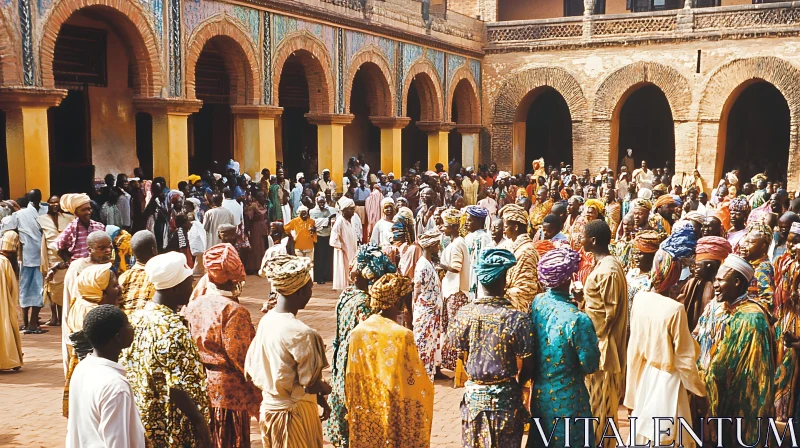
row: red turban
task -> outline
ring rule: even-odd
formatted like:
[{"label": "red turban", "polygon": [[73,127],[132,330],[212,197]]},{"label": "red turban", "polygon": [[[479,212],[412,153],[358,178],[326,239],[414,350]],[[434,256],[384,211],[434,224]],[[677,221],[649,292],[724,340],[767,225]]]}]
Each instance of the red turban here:
[{"label": "red turban", "polygon": [[552,241],[548,240],[543,240],[532,243],[535,249],[540,256],[556,248]]},{"label": "red turban", "polygon": [[231,244],[226,243],[222,243],[209,248],[204,254],[204,258],[203,263],[208,275],[210,281],[216,284],[223,284],[229,281],[244,281],[246,276],[245,270],[237,251]]},{"label": "red turban", "polygon": [[714,236],[707,236],[699,239],[696,248],[696,261],[713,260],[724,261],[727,256],[732,252],[732,248],[729,242],[725,238]]}]

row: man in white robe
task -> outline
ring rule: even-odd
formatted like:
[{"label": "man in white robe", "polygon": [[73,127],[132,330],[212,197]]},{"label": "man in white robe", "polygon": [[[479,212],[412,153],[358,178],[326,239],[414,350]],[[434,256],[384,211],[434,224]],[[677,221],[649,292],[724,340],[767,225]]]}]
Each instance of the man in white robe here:
[{"label": "man in white robe", "polygon": [[355,211],[355,204],[352,199],[344,197],[339,202],[341,209],[341,215],[336,219],[331,231],[330,242],[330,246],[334,248],[333,255],[333,290],[344,290],[349,284],[349,269],[350,261],[355,257],[358,244],[358,235],[352,221]]}]

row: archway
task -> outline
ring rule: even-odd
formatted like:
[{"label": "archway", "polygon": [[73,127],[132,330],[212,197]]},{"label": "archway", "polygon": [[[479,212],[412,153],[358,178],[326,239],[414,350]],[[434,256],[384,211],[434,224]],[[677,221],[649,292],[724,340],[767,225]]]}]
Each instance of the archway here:
[{"label": "archway", "polygon": [[344,159],[347,160],[351,157],[356,157],[360,154],[364,154],[367,164],[371,167],[371,172],[375,173],[380,169],[381,153],[380,129],[370,121],[370,116],[389,117],[391,105],[389,85],[380,67],[372,62],[364,62],[358,69],[352,79],[349,102],[349,113],[354,116],[352,122],[344,127]]},{"label": "archway", "polygon": [[669,102],[663,91],[656,85],[649,83],[641,83],[630,88],[621,98],[614,112],[612,120],[612,144],[616,140],[617,163],[626,155],[626,149],[632,149],[636,168],[640,167],[641,161],[646,160],[649,168],[662,168],[668,166],[674,170],[675,152],[675,143],[674,122]]},{"label": "archway", "polygon": [[281,119],[281,140],[284,166],[288,173],[303,172],[307,174],[317,171],[318,150],[317,145],[317,130],[315,125],[311,124],[305,116],[310,110],[310,93],[305,60],[311,55],[298,50],[285,61],[281,72],[278,92],[279,106],[283,108]]},{"label": "archway", "polygon": [[418,67],[418,68],[410,73],[411,78],[406,91],[405,115],[411,119],[410,124],[401,130],[402,146],[402,164],[404,171],[419,161],[422,170],[433,169],[433,166],[428,166],[428,135],[420,129],[419,123],[435,123],[441,121],[441,97],[436,87],[438,81],[434,81],[430,74]]},{"label": "archway", "polygon": [[786,181],[789,154],[790,132],[790,110],[786,99],[774,85],[760,79],[754,79],[741,85],[733,92],[723,108],[723,115],[719,135],[719,148],[724,150],[724,160],[722,174],[734,169],[739,169],[741,179],[749,179],[756,174],[766,171],[770,179]]},{"label": "archway", "polygon": [[569,108],[565,99],[557,90],[547,85],[533,90],[524,97],[518,106],[515,119],[515,141],[524,142],[524,172],[532,172],[532,162],[537,159],[544,158],[546,165],[552,165],[556,166],[561,162],[573,164],[572,120]]},{"label": "archway", "polygon": [[[450,131],[448,138],[449,170],[452,177],[463,167],[477,165],[477,132],[472,132],[479,128],[480,120],[480,112],[475,83],[465,69],[460,69],[454,75],[453,79],[457,81],[451,92],[450,117],[450,122],[456,123],[456,127]],[[467,128],[471,132],[464,132]]]},{"label": "archway", "polygon": [[[134,95],[145,96],[152,94],[156,82],[160,83],[160,75],[155,77],[154,62],[139,28],[124,14],[110,7],[94,5],[75,11],[59,27],[55,40],[47,36],[41,41],[43,84],[68,90],[68,94],[59,106],[48,109],[51,191],[55,193],[74,191],[90,191],[94,179],[109,174],[128,172],[134,167],[140,165],[137,155],[137,120],[133,101]],[[46,27],[51,28],[55,22],[52,15]],[[69,2],[65,2],[59,9],[67,8]],[[136,17],[138,9],[130,14]]]}]

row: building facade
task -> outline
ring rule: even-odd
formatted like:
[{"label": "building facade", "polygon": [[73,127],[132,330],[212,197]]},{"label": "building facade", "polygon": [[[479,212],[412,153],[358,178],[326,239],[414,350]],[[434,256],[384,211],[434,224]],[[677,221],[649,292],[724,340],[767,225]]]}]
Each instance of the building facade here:
[{"label": "building facade", "polygon": [[779,178],[786,171],[791,190],[800,180],[797,150],[800,9],[794,3],[742,4],[742,0],[699,0],[680,5],[673,0],[507,0],[255,0],[244,2],[201,0],[6,0],[0,7],[0,117],[5,123],[0,184],[15,198],[32,188],[57,193],[87,189],[91,180],[141,166],[147,175],[164,176],[171,185],[233,157],[251,177],[281,160],[289,172],[331,170],[334,178],[341,178],[347,158],[362,153],[372,167],[398,174],[418,160],[429,167],[454,160],[464,166],[495,161],[501,169],[527,173],[534,158],[571,163],[578,169],[616,168],[627,147],[652,166],[669,166],[680,174],[698,170],[709,186],[728,170],[739,169],[745,177],[765,169]]}]

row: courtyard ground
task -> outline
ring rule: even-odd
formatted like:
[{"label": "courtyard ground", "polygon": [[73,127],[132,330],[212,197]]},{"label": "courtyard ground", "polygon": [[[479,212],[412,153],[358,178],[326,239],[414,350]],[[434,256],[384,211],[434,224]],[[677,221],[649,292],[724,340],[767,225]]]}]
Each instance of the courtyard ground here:
[{"label": "courtyard ground", "polygon": [[[0,447],[34,447],[53,448],[63,446],[66,432],[66,419],[61,416],[61,400],[64,380],[61,358],[61,328],[49,328],[50,332],[40,335],[22,335],[25,366],[18,372],[0,372]],[[464,389],[453,389],[451,381],[437,380],[435,384],[434,417],[432,431],[431,446],[438,448],[456,448],[460,446],[460,420],[458,408]],[[332,360],[332,344],[336,327],[335,306],[338,295],[327,285],[315,285],[313,298],[305,309],[299,313],[298,317],[320,333],[326,345],[328,360]],[[266,286],[264,280],[255,276],[248,276],[241,301],[250,311],[255,326],[262,315],[259,310],[266,296]],[[258,425],[253,418],[251,428],[253,447],[261,447]],[[42,311],[42,320],[49,319],[49,312]],[[623,431],[623,437],[627,437],[626,427]],[[325,373],[326,377],[330,375],[329,368]]]}]

